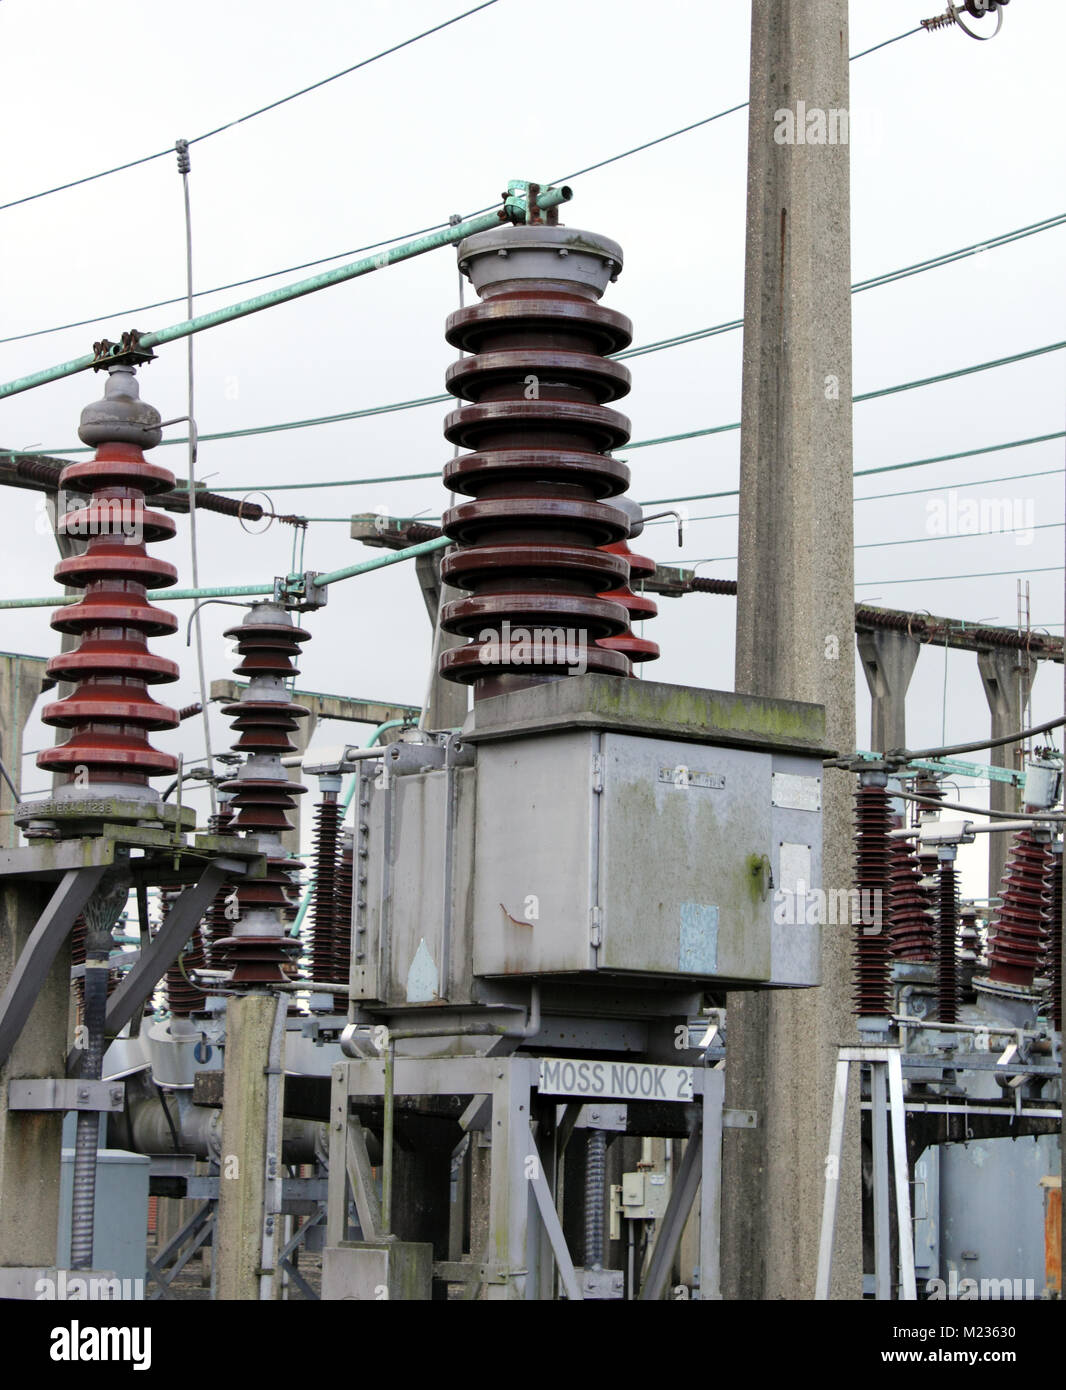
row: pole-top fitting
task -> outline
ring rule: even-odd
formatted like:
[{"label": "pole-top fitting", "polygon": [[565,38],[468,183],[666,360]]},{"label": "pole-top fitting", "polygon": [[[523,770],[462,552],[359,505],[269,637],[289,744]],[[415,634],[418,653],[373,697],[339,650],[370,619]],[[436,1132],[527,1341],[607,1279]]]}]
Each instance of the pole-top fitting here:
[{"label": "pole-top fitting", "polygon": [[142,449],[154,448],[162,439],[161,416],[155,408],[140,399],[134,363],[119,356],[107,363],[108,376],[102,399],[88,405],[81,412],[78,434],[83,443],[92,447],[107,443],[130,443]]}]

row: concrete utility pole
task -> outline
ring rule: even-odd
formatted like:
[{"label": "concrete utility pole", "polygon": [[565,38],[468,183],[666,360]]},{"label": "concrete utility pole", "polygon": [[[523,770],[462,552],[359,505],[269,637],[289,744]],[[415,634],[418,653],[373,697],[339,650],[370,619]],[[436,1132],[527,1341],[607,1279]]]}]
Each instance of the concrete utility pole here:
[{"label": "concrete utility pole", "polygon": [[[736,691],[817,702],[826,706],[828,743],[845,753],[855,747],[854,595],[853,566],[847,0],[753,0],[741,458]],[[727,1105],[758,1110],[758,1129],[725,1131],[723,1269],[727,1299],[813,1298],[836,1051],[856,1037],[851,1011],[851,927],[841,924],[823,926],[821,989],[729,996]],[[834,1297],[859,1298],[861,1291],[861,1229],[858,1112],[854,1106],[848,1120],[834,1262]],[[852,881],[852,777],[828,770],[823,783],[824,831],[823,882],[828,890],[848,889]]]},{"label": "concrete utility pole", "polygon": [[[1006,649],[978,653],[978,665],[991,716],[990,737],[1000,738],[1023,728],[1025,711],[1038,664],[1023,651]],[[998,896],[1012,836],[988,835],[989,875],[989,896]],[[1015,787],[1003,782],[991,782],[989,794],[989,805],[992,810],[1014,812],[1020,808],[1020,796]],[[990,749],[989,760],[992,765],[1017,770],[1020,766],[1018,754],[1023,744],[1013,743]]]}]

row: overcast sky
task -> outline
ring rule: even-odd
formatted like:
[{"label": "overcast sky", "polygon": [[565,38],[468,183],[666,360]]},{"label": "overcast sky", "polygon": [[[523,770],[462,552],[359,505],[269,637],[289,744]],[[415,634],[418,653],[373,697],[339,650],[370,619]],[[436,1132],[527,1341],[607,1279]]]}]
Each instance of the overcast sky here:
[{"label": "overcast sky", "polygon": [[[750,7],[740,2],[501,1],[362,70],[192,147],[195,284],[206,289],[405,235],[491,204],[511,177],[551,181],[747,99]],[[5,2],[0,9],[0,101],[6,138],[1,203],[191,139],[464,11],[463,0],[229,4],[194,0],[177,5]],[[957,29],[911,36],[851,66],[852,273],[860,281],[1063,212],[1062,74],[1066,5],[1016,0],[994,42],[976,44]],[[1063,446],[1062,440],[858,480],[857,496],[940,488],[856,505],[856,543],[908,542],[856,552],[859,599],[993,624],[1016,622],[1016,576],[1031,578],[1033,624],[1063,632]],[[458,301],[454,252],[447,249],[196,337],[197,420],[202,434],[326,415],[439,393],[452,350],[443,341],[443,320]],[[185,317],[182,305],[128,312],[185,293],[181,181],[173,156],[0,212],[3,338],[101,315],[101,322],[0,345],[2,380],[88,352],[95,337],[159,328]],[[563,221],[610,235],[624,245],[625,270],[604,301],[632,317],[638,345],[742,316],[746,115],[744,110],[575,180]],[[1064,227],[854,297],[856,394],[1062,340]],[[855,406],[856,470],[1028,438],[1063,429],[1063,353]],[[300,684],[306,689],[421,703],[430,633],[412,567],[398,567],[333,588],[328,608],[310,618]],[[436,470],[451,452],[441,436],[443,405],[200,446],[199,477],[222,489]],[[741,335],[736,332],[636,359],[627,409],[636,441],[739,420]],[[366,556],[341,519],[361,510],[439,517],[444,490],[432,481],[270,493],[278,509],[329,519],[309,527],[304,567],[326,571]],[[733,688],[734,601],[704,595],[660,602],[661,615],[649,629],[664,651],[648,674],[670,682]],[[911,747],[986,734],[988,713],[972,653],[950,654],[944,714],[944,651],[929,647],[920,657],[907,714]],[[736,488],[738,432],[627,452],[638,500]],[[61,452],[74,446],[80,409],[100,394],[101,378],[80,375],[2,402],[0,447]],[[291,529],[246,537],[232,519],[199,514],[201,584],[263,583],[290,568]],[[49,594],[56,555],[34,493],[5,494],[4,587],[7,594]],[[729,499],[688,505],[693,518],[679,552],[671,527],[651,526],[638,547],[660,561],[712,559],[699,573],[735,577],[736,522]],[[960,499],[1015,498],[1040,527],[1031,534],[931,539],[931,513],[956,488]],[[937,13],[937,0],[852,1],[850,49],[854,54]],[[141,374],[142,394],[168,418],[185,414],[185,346],[177,343]],[[0,648],[45,656],[59,649],[45,609],[4,612]],[[209,679],[229,675],[234,659],[221,634],[236,611],[211,605],[202,611]],[[182,662],[182,681],[160,693],[176,705],[196,699],[195,662],[178,636],[152,646]],[[1035,721],[1062,712],[1062,669],[1042,670],[1033,693]],[[197,300],[199,312],[311,273],[303,271]],[[203,732],[193,720],[157,745],[199,757]],[[178,539],[159,548],[189,584],[188,522],[180,517]],[[858,744],[869,746],[868,697],[858,676]],[[182,472],[185,449],[158,448],[153,459]],[[368,731],[324,725],[320,745]],[[47,784],[30,757],[23,766],[27,791]],[[215,747],[229,744],[226,721],[214,713]],[[53,740],[34,719],[25,747]]]}]

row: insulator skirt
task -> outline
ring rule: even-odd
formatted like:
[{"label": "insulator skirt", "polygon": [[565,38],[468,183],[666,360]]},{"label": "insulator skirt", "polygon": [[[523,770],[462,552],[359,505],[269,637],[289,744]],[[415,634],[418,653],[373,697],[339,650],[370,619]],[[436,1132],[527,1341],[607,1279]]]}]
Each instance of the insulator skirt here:
[{"label": "insulator skirt", "polygon": [[[889,831],[891,822],[889,800],[885,787],[861,786],[856,791],[856,827],[855,880],[860,906],[886,902],[891,862]],[[860,1017],[887,1017],[890,1011],[889,969],[890,963],[886,922],[863,923],[861,911],[856,914],[854,938],[855,987],[853,1012]]]},{"label": "insulator skirt", "polygon": [[[446,487],[474,500],[457,503],[443,515],[443,531],[458,544],[441,563],[443,580],[471,595],[444,605],[442,627],[472,641],[442,653],[439,671],[450,680],[477,683],[478,693],[493,693],[501,676],[531,683],[567,674],[576,664],[575,644],[584,669],[628,676],[631,670],[625,652],[596,646],[600,639],[622,637],[629,628],[624,604],[598,595],[626,584],[626,562],[597,549],[624,539],[630,529],[627,514],[608,500],[626,489],[630,472],[609,453],[629,441],[630,421],[608,405],[628,393],[631,378],[624,364],[606,358],[631,342],[631,324],[622,315],[598,305],[592,287],[567,277],[561,261],[559,279],[507,279],[482,288],[483,300],[451,314],[446,331],[448,341],[468,354],[447,369],[446,387],[465,403],[446,417],[444,432],[450,442],[470,452],[450,461],[443,472]],[[529,658],[529,637],[510,629],[568,629],[569,646],[559,642]]]},{"label": "insulator skirt", "polygon": [[1051,903],[1051,852],[1049,843],[1037,839],[1032,830],[1024,829],[1016,833],[1002,883],[1001,894],[1002,902],[993,919],[994,935],[989,950],[989,978],[996,982],[1025,987],[1032,985],[1043,948],[1047,921]]}]

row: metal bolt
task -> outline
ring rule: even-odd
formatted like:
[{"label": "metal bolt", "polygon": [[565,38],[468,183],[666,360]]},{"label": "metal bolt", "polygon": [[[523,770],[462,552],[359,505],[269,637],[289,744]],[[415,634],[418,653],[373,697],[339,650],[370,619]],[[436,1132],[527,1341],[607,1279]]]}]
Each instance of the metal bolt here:
[{"label": "metal bolt", "polygon": [[78,1099],[82,1101],[88,1101],[90,1095],[88,1088],[82,1087],[78,1089]]}]

